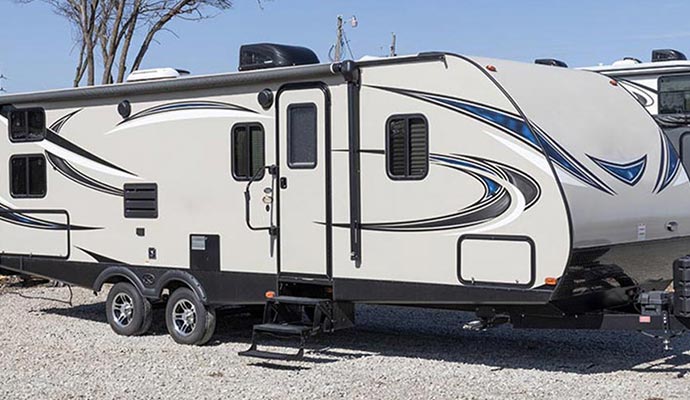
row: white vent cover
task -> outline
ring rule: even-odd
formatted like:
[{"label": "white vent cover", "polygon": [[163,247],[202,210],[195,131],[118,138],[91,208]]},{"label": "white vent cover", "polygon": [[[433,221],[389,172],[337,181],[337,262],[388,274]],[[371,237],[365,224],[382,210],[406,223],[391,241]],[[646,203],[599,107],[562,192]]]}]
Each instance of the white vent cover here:
[{"label": "white vent cover", "polygon": [[638,64],[640,64],[640,61],[638,60],[633,59],[629,58],[625,58],[625,59],[618,60],[612,63],[612,66],[619,67],[630,66]]},{"label": "white vent cover", "polygon": [[126,82],[134,82],[155,80],[168,79],[173,79],[181,77],[190,74],[189,71],[182,70],[173,68],[155,68],[157,69],[138,70],[133,72],[126,78]]}]

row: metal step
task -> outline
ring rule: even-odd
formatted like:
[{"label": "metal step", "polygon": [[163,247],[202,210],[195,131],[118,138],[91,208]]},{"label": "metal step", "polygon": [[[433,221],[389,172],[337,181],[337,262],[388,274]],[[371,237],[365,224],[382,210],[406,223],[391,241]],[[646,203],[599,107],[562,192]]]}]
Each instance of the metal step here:
[{"label": "metal step", "polygon": [[[312,326],[282,323],[266,323],[254,326],[251,346],[248,350],[238,353],[241,356],[258,358],[276,360],[296,360],[302,358],[304,353],[304,346],[307,339],[318,331],[319,326]],[[258,350],[258,345],[261,337],[268,335],[282,339],[294,339],[298,340],[299,345],[297,353],[292,354]]]},{"label": "metal step", "polygon": [[[333,325],[332,304],[331,299],[288,296],[278,296],[267,299],[263,324],[254,325],[251,345],[249,349],[238,354],[243,356],[279,360],[294,360],[303,357],[305,343],[311,337],[323,332]],[[267,343],[261,339],[267,336],[271,336],[283,340],[298,340],[298,351],[294,354],[281,353],[258,350],[258,345]]]},{"label": "metal step", "polygon": [[264,351],[258,350],[254,347],[246,351],[240,352],[239,351],[238,355],[248,357],[273,360],[280,360],[293,361],[298,360],[302,358],[304,354],[304,349],[300,348],[297,353],[292,354],[286,353],[281,353]]},{"label": "metal step", "polygon": [[271,333],[275,334],[284,335],[291,335],[300,336],[309,334],[313,329],[313,327],[304,325],[279,324],[275,323],[263,323],[265,324],[255,325],[253,328],[255,332]]},{"label": "metal step", "polygon": [[331,301],[329,299],[313,298],[302,297],[288,296],[278,296],[268,300],[270,302],[288,304],[300,305],[315,306],[322,305]]}]

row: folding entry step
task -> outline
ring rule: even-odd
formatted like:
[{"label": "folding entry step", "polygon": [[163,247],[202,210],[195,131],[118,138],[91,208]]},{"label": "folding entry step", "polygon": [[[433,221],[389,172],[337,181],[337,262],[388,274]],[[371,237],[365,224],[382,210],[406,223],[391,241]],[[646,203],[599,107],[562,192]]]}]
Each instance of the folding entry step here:
[{"label": "folding entry step", "polygon": [[[238,354],[244,356],[278,360],[295,360],[301,358],[304,353],[304,346],[309,338],[323,332],[331,332],[335,329],[334,316],[334,303],[330,299],[286,296],[278,296],[267,300],[264,315],[263,323],[253,327],[252,343],[249,349]],[[297,353],[287,353],[264,351],[258,349],[258,344],[266,344],[262,341],[268,337],[276,339],[296,341],[298,345]]]}]

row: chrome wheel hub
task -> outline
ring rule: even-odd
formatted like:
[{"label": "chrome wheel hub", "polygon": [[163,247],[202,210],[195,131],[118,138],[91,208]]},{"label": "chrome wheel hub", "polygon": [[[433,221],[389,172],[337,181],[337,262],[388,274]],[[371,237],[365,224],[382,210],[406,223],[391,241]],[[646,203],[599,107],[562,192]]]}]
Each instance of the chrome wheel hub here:
[{"label": "chrome wheel hub", "polygon": [[176,333],[182,336],[189,336],[194,330],[197,322],[195,306],[190,300],[182,299],[175,303],[173,310],[173,323]]},{"label": "chrome wheel hub", "polygon": [[115,296],[112,305],[112,309],[111,311],[115,324],[121,327],[127,327],[131,323],[133,319],[134,309],[133,300],[128,294],[124,293],[120,293]]}]

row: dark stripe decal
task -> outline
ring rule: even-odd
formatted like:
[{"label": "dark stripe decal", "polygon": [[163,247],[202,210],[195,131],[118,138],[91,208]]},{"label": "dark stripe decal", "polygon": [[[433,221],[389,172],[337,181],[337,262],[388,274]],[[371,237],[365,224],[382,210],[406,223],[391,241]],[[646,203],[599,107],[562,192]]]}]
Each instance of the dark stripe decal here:
[{"label": "dark stripe decal", "polygon": [[45,230],[71,230],[76,231],[97,230],[104,229],[99,227],[91,227],[59,223],[28,216],[29,212],[25,213],[18,212],[11,208],[3,204],[0,204],[0,220],[11,224],[29,228]]},{"label": "dark stripe decal", "polygon": [[138,119],[157,114],[176,111],[189,110],[221,110],[240,111],[257,114],[257,112],[247,108],[238,105],[213,101],[185,101],[165,104],[151,107],[134,114],[120,122],[119,125]]},{"label": "dark stripe decal", "polygon": [[666,136],[663,131],[659,130],[661,145],[661,155],[662,163],[661,161],[654,192],[658,194],[670,185],[681,169],[680,164],[681,166],[680,160],[673,146]]},{"label": "dark stripe decal", "polygon": [[107,257],[99,254],[89,250],[83,248],[78,246],[74,246],[78,249],[90,256],[95,260],[100,263],[120,264],[124,265],[128,265],[129,264]]},{"label": "dark stripe decal", "polygon": [[642,106],[647,107],[654,105],[655,99],[658,95],[657,91],[653,89],[640,84],[636,82],[631,81],[624,79],[617,79],[621,87],[622,87],[634,97]]},{"label": "dark stripe decal", "polygon": [[[543,154],[544,153],[556,164],[575,178],[588,185],[610,195],[616,192],[580,163],[561,146],[541,129],[532,123],[528,123],[514,113],[479,103],[462,99],[415,91],[376,86],[368,86],[373,88],[392,92],[414,98],[444,107],[470,117],[505,132]],[[532,131],[532,127],[536,128],[536,132]]]},{"label": "dark stripe decal", "polygon": [[626,83],[637,88],[654,94],[658,94],[658,91],[654,89],[641,84],[637,82],[631,81],[627,79],[618,78],[614,78],[620,83],[621,82]]},{"label": "dark stripe decal", "polygon": [[617,163],[596,158],[588,154],[589,158],[603,169],[603,170],[622,182],[632,186],[636,185],[642,177],[646,168],[647,156],[645,155],[638,159],[625,163]]},{"label": "dark stripe decal", "polygon": [[[488,178],[485,174],[491,175],[511,183],[522,193],[525,200],[525,211],[534,205],[540,196],[541,190],[535,180],[518,170],[490,160],[456,154],[430,154],[431,165],[448,168],[465,173],[478,181],[484,188],[484,193],[478,200],[456,212],[445,215],[413,220],[385,222],[364,222],[360,225],[362,230],[396,232],[424,232],[457,229],[478,225],[492,220],[504,214],[510,207],[512,200],[509,193],[498,180]],[[360,150],[362,154],[382,155],[386,153],[382,150]],[[334,227],[349,228],[350,223],[335,223]],[[344,152],[347,150],[334,150]]]},{"label": "dark stripe decal", "polygon": [[586,184],[610,195],[614,195],[615,191],[608,186],[585,167],[573,156],[568,153],[561,146],[542,131],[539,127],[534,127],[538,130],[542,144],[547,154],[551,160],[572,176]]},{"label": "dark stripe decal", "polygon": [[[46,150],[47,158],[51,165],[60,173],[67,178],[83,186],[103,193],[120,197],[124,195],[123,190],[98,181],[90,177],[79,171],[66,160]],[[57,135],[68,120],[82,110],[80,109],[62,117],[50,126],[50,130]]]},{"label": "dark stripe decal", "polygon": [[138,176],[107,161],[91,153],[58,135],[59,134],[49,129],[46,132],[45,140],[46,140],[64,149],[97,163],[119,171],[134,176]]},{"label": "dark stripe decal", "polygon": [[61,130],[65,123],[75,115],[81,111],[82,111],[82,109],[78,109],[60,118],[56,121],[50,126],[50,129],[57,133]]},{"label": "dark stripe decal", "polygon": [[77,183],[90,189],[98,191],[106,194],[123,197],[124,191],[121,189],[99,182],[75,169],[69,162],[51,153],[46,151],[46,155],[51,165],[65,177]]}]

